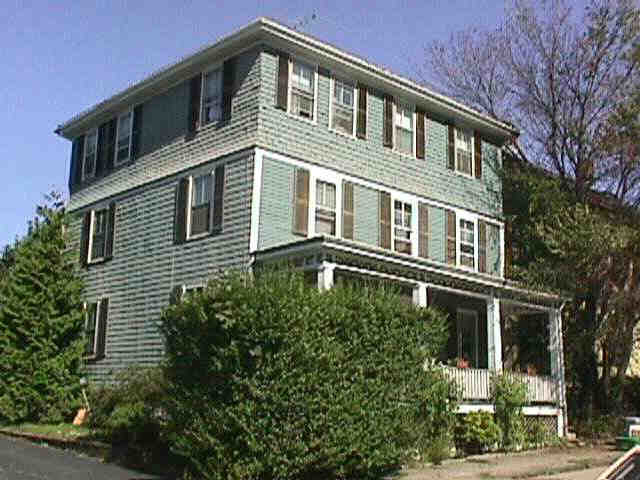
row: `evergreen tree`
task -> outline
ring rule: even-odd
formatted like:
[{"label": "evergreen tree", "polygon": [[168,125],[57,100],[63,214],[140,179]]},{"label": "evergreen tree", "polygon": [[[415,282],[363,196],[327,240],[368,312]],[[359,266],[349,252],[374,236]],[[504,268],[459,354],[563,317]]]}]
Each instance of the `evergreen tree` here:
[{"label": "evergreen tree", "polygon": [[67,248],[66,233],[67,218],[60,193],[47,194],[45,205],[37,207],[36,215],[28,234],[14,246],[10,264],[0,279],[0,390],[0,423],[27,421],[61,421],[65,415],[71,414],[78,395],[82,363],[84,317],[82,307],[83,284],[78,274],[74,253]]}]

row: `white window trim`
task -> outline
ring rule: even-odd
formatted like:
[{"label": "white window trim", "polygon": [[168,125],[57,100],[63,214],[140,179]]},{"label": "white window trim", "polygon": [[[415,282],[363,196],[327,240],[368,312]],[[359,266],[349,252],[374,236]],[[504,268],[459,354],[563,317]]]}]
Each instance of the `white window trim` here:
[{"label": "white window trim", "polygon": [[[480,356],[479,347],[479,316],[476,310],[461,308],[457,308],[456,313],[456,321],[458,321],[458,314],[466,315],[470,315],[474,317],[475,337],[475,354],[476,358],[474,362],[474,368],[478,368]],[[459,346],[461,345],[457,344],[458,350],[457,354],[460,355]]]},{"label": "white window trim", "polygon": [[[453,169],[455,173],[467,178],[475,178],[475,131],[470,128],[464,128],[455,126],[454,129],[454,169]],[[458,169],[458,159],[457,138],[457,134],[458,130],[470,133],[471,141],[471,151],[470,167],[471,173],[469,174],[463,172]]]},{"label": "white window trim", "polygon": [[[93,304],[97,305],[96,306],[95,325],[94,333],[93,352],[89,354],[83,354],[83,358],[86,360],[93,360],[97,358],[97,350],[99,334],[100,334],[99,329],[100,308],[101,300],[94,302],[84,302],[83,306],[84,306],[85,317],[84,330],[86,336],[88,321],[88,314],[89,310],[88,307]],[[106,344],[105,346],[105,357],[106,355]]]},{"label": "white window trim", "polygon": [[[85,134],[83,150],[82,167],[82,180],[83,182],[87,180],[95,178],[96,171],[98,158],[97,157],[98,153],[97,149],[99,137],[99,131],[97,127],[90,130]],[[85,171],[85,166],[87,149],[88,139],[95,132],[94,152],[95,158],[92,172],[88,175]]]},{"label": "white window trim", "polygon": [[[117,116],[116,123],[115,149],[113,162],[115,167],[125,164],[131,160],[132,137],[134,120],[134,111],[135,110],[131,109],[125,112],[124,112]],[[128,155],[126,159],[118,161],[118,139],[120,131],[120,118],[128,114],[131,114],[131,118],[129,128],[129,134]]]},{"label": "white window trim", "polygon": [[[402,195],[396,192],[392,192],[391,197],[391,217],[390,221],[391,227],[391,249],[395,254],[417,256],[418,250],[417,240],[418,236],[417,232],[418,224],[417,205],[418,203],[416,199],[406,195]],[[411,238],[410,240],[411,250],[410,254],[403,253],[396,251],[395,224],[395,201],[397,201],[411,205]]]},{"label": "white window trim", "polygon": [[[393,126],[392,130],[393,146],[393,151],[403,156],[415,159],[416,157],[416,117],[415,106],[408,102],[401,100],[394,96],[393,103],[393,107],[392,111],[393,115]],[[398,144],[396,130],[397,127],[396,120],[398,108],[398,104],[401,104],[411,110],[412,124],[412,153],[404,152],[398,149]]]},{"label": "white window trim", "polygon": [[[350,138],[356,138],[357,119],[359,95],[359,89],[356,82],[350,82],[342,79],[343,77],[332,76],[330,83],[330,97],[329,120],[329,130],[337,134]],[[352,130],[351,135],[332,127],[333,123],[333,117],[335,84],[336,80],[342,83],[351,85],[353,88],[353,109]]]},{"label": "white window trim", "polygon": [[[299,57],[291,58],[290,56],[288,64],[288,75],[287,98],[287,113],[292,117],[302,121],[310,123],[315,125],[318,124],[317,118],[318,102],[318,83],[319,71],[318,64]],[[296,61],[311,67],[314,73],[314,80],[313,84],[314,90],[313,95],[314,99],[313,114],[313,119],[308,119],[295,114],[291,111],[292,105],[292,89],[293,65]]]},{"label": "white window trim", "polygon": [[[216,125],[222,121],[223,95],[223,89],[224,75],[223,62],[217,62],[201,72],[201,86],[199,118],[200,118],[198,129],[206,127],[210,125]],[[220,70],[220,81],[221,103],[221,118],[218,120],[205,123],[204,121],[205,95],[205,81],[206,75],[216,70]]]},{"label": "white window trim", "polygon": [[335,211],[336,215],[335,226],[335,238],[342,238],[342,213],[343,209],[342,200],[342,177],[335,172],[326,171],[322,172],[315,169],[310,169],[309,182],[308,228],[309,236],[328,235],[316,231],[316,205],[317,181],[333,184],[336,190],[336,204]]},{"label": "white window trim", "polygon": [[[465,212],[456,211],[456,266],[461,269],[472,272],[478,272],[478,217],[474,215],[470,215]],[[473,268],[461,264],[461,228],[460,224],[462,220],[472,223],[474,226],[474,264]]]},{"label": "white window trim", "polygon": [[[213,212],[215,193],[215,170],[211,170],[207,169],[206,171],[198,172],[194,173],[189,176],[189,185],[186,206],[187,210],[186,215],[186,240],[192,240],[201,238],[210,235],[213,218]],[[195,235],[191,235],[191,226],[192,197],[195,178],[203,176],[209,174],[211,176],[212,185],[209,212],[209,230]]]},{"label": "white window trim", "polygon": [[[107,229],[108,227],[109,215],[107,207],[92,209],[90,219],[89,238],[89,242],[87,250],[87,264],[94,264],[104,262],[105,258],[104,254],[100,257],[92,259],[93,244],[93,235],[95,220],[96,212],[106,211],[107,217]],[[106,241],[106,236],[107,232],[105,230],[105,243]]]},{"label": "white window trim", "polygon": [[[315,230],[317,221],[317,212],[318,208],[329,210],[327,207],[317,205],[317,183],[320,182],[327,184],[333,185],[335,189],[335,206],[333,210],[334,216],[335,214],[334,221],[335,223],[334,228],[335,234],[332,236],[337,236],[339,219],[338,214],[339,210],[338,199],[338,187],[336,183],[319,178],[317,178],[314,183],[315,185],[315,193],[313,199],[314,209],[313,207],[314,223],[314,234],[320,234]],[[323,233],[323,235],[329,235],[331,234]]]}]

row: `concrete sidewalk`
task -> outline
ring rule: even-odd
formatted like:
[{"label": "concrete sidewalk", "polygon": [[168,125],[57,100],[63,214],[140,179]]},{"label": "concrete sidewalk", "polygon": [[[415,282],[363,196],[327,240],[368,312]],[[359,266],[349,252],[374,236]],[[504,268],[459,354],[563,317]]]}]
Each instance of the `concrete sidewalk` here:
[{"label": "concrete sidewalk", "polygon": [[600,447],[578,447],[554,448],[530,452],[510,454],[493,454],[470,457],[464,460],[455,460],[447,462],[441,466],[432,466],[410,469],[402,475],[402,479],[413,480],[429,480],[452,479],[477,480],[497,479],[566,480],[595,480],[602,471],[623,453],[606,446]]}]

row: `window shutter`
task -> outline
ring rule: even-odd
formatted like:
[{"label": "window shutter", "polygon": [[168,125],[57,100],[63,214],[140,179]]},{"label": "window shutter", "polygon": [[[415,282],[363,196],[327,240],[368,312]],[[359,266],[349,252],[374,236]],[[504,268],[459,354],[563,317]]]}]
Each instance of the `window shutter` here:
[{"label": "window shutter", "polygon": [[176,305],[180,303],[184,294],[184,286],[182,285],[178,285],[173,287],[170,293],[169,302],[170,305]]},{"label": "window shutter", "polygon": [[227,122],[231,119],[232,102],[234,91],[236,68],[236,58],[235,57],[225,61],[223,67],[222,101],[222,120]]},{"label": "window shutter", "polygon": [[212,233],[218,233],[222,231],[223,221],[223,210],[225,178],[225,164],[221,164],[215,168],[214,175],[214,179],[215,183],[214,187],[213,204],[213,210]]},{"label": "window shutter", "polygon": [[186,212],[188,200],[189,182],[189,178],[182,178],[179,182],[176,194],[176,206],[174,232],[174,244],[183,244],[186,240],[186,221],[187,217]]},{"label": "window shutter", "polygon": [[202,74],[198,74],[190,80],[190,92],[189,115],[188,133],[193,133],[197,130],[200,124],[201,89],[202,85]]},{"label": "window shutter", "polygon": [[421,159],[425,159],[425,115],[424,111],[416,110],[416,154],[417,158]]},{"label": "window shutter", "polygon": [[143,115],[143,105],[141,104],[135,107],[133,111],[133,118],[132,133],[131,146],[130,159],[135,160],[141,152],[141,139],[142,135]]},{"label": "window shutter", "polygon": [[474,131],[474,151],[475,173],[475,177],[479,180],[482,176],[482,140],[480,136]]},{"label": "window shutter", "polygon": [[89,237],[90,233],[91,221],[93,212],[89,211],[84,214],[81,236],[80,243],[80,264],[83,266],[87,266],[88,262]]},{"label": "window shutter", "polygon": [[277,96],[276,107],[283,110],[287,111],[288,98],[289,64],[289,55],[282,53],[279,56],[277,88]]},{"label": "window shutter", "polygon": [[343,209],[342,216],[343,220],[342,225],[342,238],[354,240],[354,186],[352,182],[343,181],[343,187],[342,191],[343,201]]},{"label": "window shutter", "polygon": [[446,212],[446,224],[447,222],[446,231],[446,256],[447,264],[454,265],[456,264],[456,215],[454,211],[448,210]]},{"label": "window shutter", "polygon": [[105,170],[105,174],[113,170],[116,145],[117,117],[110,121],[107,129],[106,140],[106,147]]},{"label": "window shutter", "polygon": [[294,210],[293,227],[293,233],[307,236],[308,232],[308,217],[309,195],[309,171],[298,167],[295,172]]},{"label": "window shutter", "polygon": [[419,256],[423,258],[429,258],[429,208],[427,204],[419,203],[418,209],[418,213],[419,247]]},{"label": "window shutter", "polygon": [[383,145],[386,147],[393,148],[393,97],[385,94],[384,99],[384,105],[383,134],[384,138],[383,141]]},{"label": "window shutter", "polygon": [[98,131],[98,136],[96,156],[96,163],[95,176],[96,178],[104,175],[106,168],[107,142],[108,128],[109,122],[105,122],[99,126]]},{"label": "window shutter", "polygon": [[75,192],[77,187],[81,182],[82,159],[83,155],[85,136],[81,135],[73,140],[70,167],[68,187],[71,194]]},{"label": "window shutter", "polygon": [[113,257],[114,235],[115,227],[115,223],[116,203],[112,202],[109,206],[105,244],[105,255],[104,253],[105,260],[109,260]]},{"label": "window shutter", "polygon": [[511,278],[513,273],[514,253],[513,238],[513,225],[511,221],[507,221],[505,224],[504,233],[505,259],[504,257],[504,274],[506,278]]},{"label": "window shutter", "polygon": [[97,333],[96,331],[97,338],[96,353],[95,351],[96,358],[104,358],[106,349],[106,335],[108,314],[109,300],[108,298],[105,298],[100,301],[99,314],[96,329],[97,327]]},{"label": "window shutter", "polygon": [[448,146],[447,165],[448,169],[455,170],[455,127],[451,123],[448,127]]},{"label": "window shutter", "polygon": [[389,193],[383,192],[379,192],[380,237],[379,242],[379,246],[386,249],[391,249],[391,197]]},{"label": "window shutter", "polygon": [[358,138],[364,139],[366,138],[367,120],[367,87],[363,85],[359,85],[358,90],[358,107],[356,123],[356,133]]},{"label": "window shutter", "polygon": [[487,271],[487,225],[484,221],[480,220],[478,222],[478,268],[479,272],[486,273]]}]

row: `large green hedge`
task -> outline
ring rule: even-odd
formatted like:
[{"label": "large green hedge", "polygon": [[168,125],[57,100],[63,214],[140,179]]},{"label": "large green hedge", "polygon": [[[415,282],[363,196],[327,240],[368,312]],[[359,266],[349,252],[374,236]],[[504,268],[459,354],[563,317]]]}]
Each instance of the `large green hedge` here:
[{"label": "large green hedge", "polygon": [[276,479],[297,478],[372,478],[394,469],[434,438],[444,436],[452,425],[455,393],[453,386],[425,360],[436,357],[448,336],[444,315],[430,309],[416,309],[391,292],[374,288],[337,287],[323,294],[305,284],[301,276],[289,271],[263,271],[255,278],[237,273],[212,282],[203,294],[194,294],[164,313],[161,326],[166,342],[166,374],[169,385],[168,417],[172,423],[174,451],[187,458],[194,478]]}]

